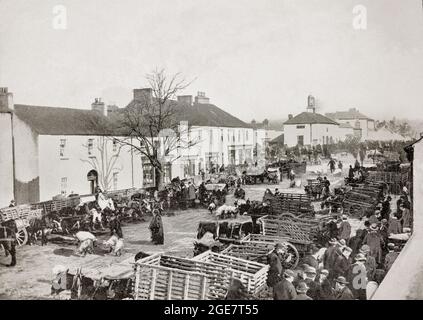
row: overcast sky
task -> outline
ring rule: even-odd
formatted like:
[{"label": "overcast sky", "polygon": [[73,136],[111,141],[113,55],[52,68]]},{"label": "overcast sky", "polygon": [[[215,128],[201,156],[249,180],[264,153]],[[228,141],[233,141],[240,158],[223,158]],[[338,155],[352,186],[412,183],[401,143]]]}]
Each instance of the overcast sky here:
[{"label": "overcast sky", "polygon": [[[169,73],[180,72],[188,79],[196,79],[184,94],[194,94],[203,90],[213,103],[245,121],[279,118],[305,111],[307,94],[314,94],[321,113],[354,107],[374,118],[398,117],[423,118],[423,13],[421,0],[205,0],[10,0],[0,0],[0,86],[7,86],[14,94],[15,103],[88,108],[95,97],[102,97],[105,102],[125,106],[132,98],[132,89],[146,85],[144,75],[156,67],[167,69]],[[67,12],[67,30],[57,30],[52,27],[53,7],[59,4],[65,5]],[[367,30],[354,30],[353,25],[353,7],[360,4],[367,7]]]}]

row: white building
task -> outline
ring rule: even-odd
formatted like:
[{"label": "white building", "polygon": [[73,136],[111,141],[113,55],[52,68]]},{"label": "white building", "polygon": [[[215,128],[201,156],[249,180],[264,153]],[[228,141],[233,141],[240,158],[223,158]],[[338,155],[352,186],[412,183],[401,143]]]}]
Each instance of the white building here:
[{"label": "white building", "polygon": [[[176,161],[164,164],[165,182],[176,177],[184,178],[198,175],[201,169],[207,170],[213,165],[237,165],[245,162],[250,163],[264,161],[267,138],[265,129],[253,126],[244,122],[218,107],[210,103],[210,99],[206,97],[203,92],[199,92],[195,98],[189,95],[178,96],[174,107],[177,111],[177,116],[180,123],[180,131],[190,136],[183,140],[195,141],[194,145],[188,148],[181,148],[178,154],[172,154],[170,158],[179,157]],[[136,103],[137,95],[149,94],[148,89],[134,89],[134,99],[127,106]]]},{"label": "white building", "polygon": [[284,124],[284,142],[288,147],[301,146],[312,146],[336,143],[345,137],[340,135],[343,134],[343,129],[339,129],[339,123],[327,117],[316,112],[314,97],[310,95],[308,98],[308,102],[307,111],[301,113],[294,117],[290,114],[288,119]]},{"label": "white building", "polygon": [[352,108],[347,111],[338,111],[334,113],[326,113],[325,115],[330,118],[341,124],[345,124],[350,125],[356,130],[356,135],[360,134],[361,140],[362,142],[366,141],[369,136],[375,129],[375,121],[367,116],[363,114],[356,108]]},{"label": "white building", "polygon": [[[5,88],[0,88],[0,191],[0,207],[7,206],[12,198],[19,204],[48,200],[57,195],[67,196],[72,193],[85,194],[91,193],[96,185],[108,190],[151,187],[155,186],[155,175],[152,165],[131,147],[119,145],[114,138],[122,138],[122,131],[115,129],[115,119],[111,116],[120,110],[115,106],[107,106],[97,98],[89,110],[23,105],[13,104],[13,95]],[[176,161],[163,164],[166,182],[177,176],[181,178],[198,174],[199,169],[208,169],[212,164],[225,165],[264,160],[264,152],[266,144],[266,130],[256,129],[210,103],[204,94],[200,93],[192,103],[192,96],[178,97],[178,122],[190,130],[180,130],[193,137],[198,137],[199,142],[190,148],[181,150],[171,155]],[[143,93],[143,89],[135,89],[134,98]],[[153,137],[160,143],[161,138]]]},{"label": "white building", "polygon": [[[11,199],[15,199],[18,204],[48,200],[57,195],[67,196],[72,193],[85,194],[90,194],[97,183],[102,187],[111,190],[144,186],[141,158],[132,152],[129,147],[121,147],[114,142],[113,135],[105,124],[107,120],[97,109],[104,109],[104,103],[98,100],[92,105],[92,109],[97,111],[66,108],[45,107],[14,104],[12,94],[8,92],[6,88],[0,88],[0,125],[2,129],[0,139],[0,207],[8,205]],[[88,181],[93,172],[97,181]]]}]

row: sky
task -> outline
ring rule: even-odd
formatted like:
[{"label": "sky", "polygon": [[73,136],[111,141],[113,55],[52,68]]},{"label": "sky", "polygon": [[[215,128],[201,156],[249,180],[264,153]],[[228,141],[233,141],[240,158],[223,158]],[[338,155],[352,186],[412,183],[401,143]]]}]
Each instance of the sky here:
[{"label": "sky", "polygon": [[[325,113],[355,107],[374,119],[400,118],[423,119],[423,13],[422,0],[212,0],[0,0],[0,86],[14,93],[14,103],[89,108],[95,97],[101,97],[105,102],[123,107],[131,100],[133,89],[146,86],[145,75],[155,69],[165,68],[168,74],[180,73],[188,80],[194,80],[181,94],[195,95],[199,90],[205,92],[211,102],[245,121],[269,119],[284,119],[289,114],[304,112],[308,94],[316,96],[318,112]],[[367,28],[359,31],[353,27],[353,7],[363,5],[367,10]],[[53,28],[53,22],[58,21],[57,4],[66,8],[66,29]]]}]

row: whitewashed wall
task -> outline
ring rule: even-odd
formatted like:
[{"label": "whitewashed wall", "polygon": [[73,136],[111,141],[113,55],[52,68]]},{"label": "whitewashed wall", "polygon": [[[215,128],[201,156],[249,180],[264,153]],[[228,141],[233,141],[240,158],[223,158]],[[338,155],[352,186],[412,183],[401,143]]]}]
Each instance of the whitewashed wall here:
[{"label": "whitewashed wall", "polygon": [[0,113],[0,180],[0,208],[5,207],[9,205],[10,200],[14,198],[13,183],[13,164],[12,141],[11,115],[7,113]]},{"label": "whitewashed wall", "polygon": [[[100,157],[100,153],[97,148],[100,137],[96,136],[48,136],[44,135],[39,137],[39,165],[40,187],[40,201],[51,199],[51,197],[60,194],[61,190],[61,178],[67,178],[67,182],[66,191],[68,195],[71,192],[82,194],[86,194],[90,193],[90,183],[87,179],[87,173],[94,168],[87,161],[89,156],[87,147],[88,139],[93,139],[94,143],[93,148],[93,156]],[[111,173],[118,172],[117,189],[122,189],[134,187],[142,187],[142,168],[141,157],[135,154],[131,156],[130,147],[122,147],[114,168]],[[60,139],[66,139],[66,143],[64,156],[60,158]],[[106,137],[108,154],[113,155],[112,139]],[[113,181],[110,188],[114,189]],[[131,163],[131,157],[133,160],[133,167]]]}]

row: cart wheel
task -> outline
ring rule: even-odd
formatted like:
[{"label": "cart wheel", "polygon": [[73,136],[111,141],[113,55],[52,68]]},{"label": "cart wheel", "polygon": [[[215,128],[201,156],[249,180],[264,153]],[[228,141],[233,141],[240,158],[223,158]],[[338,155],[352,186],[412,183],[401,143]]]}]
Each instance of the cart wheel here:
[{"label": "cart wheel", "polygon": [[349,213],[352,217],[359,218],[363,217],[364,213],[363,208],[359,205],[352,205],[349,209]]},{"label": "cart wheel", "polygon": [[285,262],[284,264],[286,268],[288,268],[292,270],[296,268],[299,262],[300,257],[298,251],[295,246],[290,243],[286,243],[288,247],[288,253],[291,254],[292,258],[290,262]]},{"label": "cart wheel", "polygon": [[16,234],[16,239],[18,247],[22,246],[26,244],[28,240],[28,234],[26,228],[20,228]]}]

